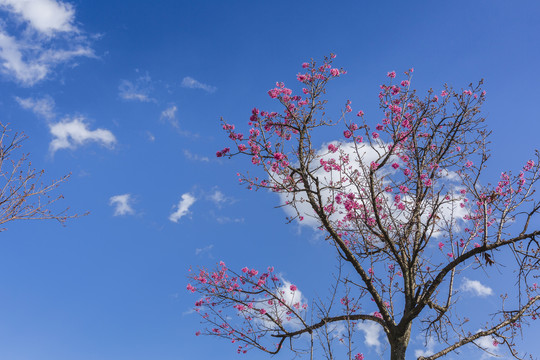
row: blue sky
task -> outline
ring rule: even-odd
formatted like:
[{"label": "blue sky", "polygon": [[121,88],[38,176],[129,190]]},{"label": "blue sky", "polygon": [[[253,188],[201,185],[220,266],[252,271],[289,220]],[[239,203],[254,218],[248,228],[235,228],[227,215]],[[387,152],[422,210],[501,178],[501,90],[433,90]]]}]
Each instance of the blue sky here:
[{"label": "blue sky", "polygon": [[[238,185],[236,172],[250,168],[248,159],[217,160],[214,153],[228,144],[226,134],[220,129],[220,116],[237,125],[247,122],[252,107],[276,108],[266,93],[278,80],[292,85],[302,62],[337,53],[335,64],[349,72],[328,87],[329,113],[350,98],[355,109],[362,109],[375,125],[379,119],[377,91],[388,71],[415,68],[413,86],[422,91],[448,83],[459,89],[484,78],[488,98],[483,108],[492,137],[492,160],[484,181],[495,181],[502,170],[520,168],[538,146],[539,117],[537,112],[540,56],[540,4],[535,1],[512,2],[506,1],[347,1],[334,3],[319,1],[118,1],[0,0],[0,121],[30,136],[24,144],[34,167],[46,169],[45,179],[53,180],[71,172],[71,178],[59,190],[66,197],[59,206],[69,206],[73,213],[91,213],[64,226],[49,221],[9,223],[0,241],[0,359],[19,360],[135,360],[236,359],[235,347],[217,339],[194,337],[200,319],[189,311],[196,299],[185,291],[189,267],[210,266],[223,259],[231,268],[276,266],[287,280],[294,281],[307,297],[322,296],[328,285],[319,286],[333,268],[334,257],[311,229],[286,223],[276,195],[263,192],[251,192]],[[478,297],[472,290],[465,308],[497,303],[502,279],[512,280],[503,270],[477,279],[495,291],[491,296]],[[529,328],[522,348],[534,352],[539,326]],[[378,348],[359,340],[359,348],[372,359],[379,358]],[[414,338],[410,353],[423,348],[422,342]],[[268,358],[253,351],[248,359]]]}]

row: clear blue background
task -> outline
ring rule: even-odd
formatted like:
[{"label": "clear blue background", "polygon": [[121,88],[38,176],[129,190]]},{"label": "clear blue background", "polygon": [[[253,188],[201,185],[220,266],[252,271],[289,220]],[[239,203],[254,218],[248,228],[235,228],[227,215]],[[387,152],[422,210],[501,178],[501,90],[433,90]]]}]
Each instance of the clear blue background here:
[{"label": "clear blue background", "polygon": [[[266,93],[278,80],[294,86],[301,62],[336,52],[335,64],[349,73],[330,85],[328,98],[340,107],[349,98],[355,110],[363,109],[374,125],[383,116],[378,110],[378,87],[388,71],[415,68],[413,86],[423,92],[431,87],[439,91],[445,82],[460,88],[484,78],[488,97],[483,110],[492,134],[492,161],[484,181],[496,181],[501,170],[519,169],[539,145],[538,91],[540,82],[540,4],[536,1],[339,1],[164,1],[72,0],[77,26],[89,40],[96,57],[80,57],[53,67],[47,78],[28,87],[5,74],[0,78],[0,121],[30,136],[23,146],[37,169],[46,168],[45,178],[51,180],[72,172],[70,180],[61,186],[62,204],[77,213],[91,212],[88,216],[68,222],[65,228],[53,222],[12,222],[0,238],[0,360],[131,360],[236,359],[235,347],[223,340],[193,336],[200,320],[190,310],[196,298],[185,291],[189,266],[211,266],[223,259],[231,268],[275,266],[287,279],[297,284],[307,297],[323,296],[334,259],[325,243],[308,230],[285,224],[283,211],[275,208],[279,200],[274,194],[249,192],[237,184],[236,172],[250,168],[248,159],[217,160],[214,153],[229,143],[219,124],[221,115],[230,122],[245,125],[254,106],[278,110]],[[85,117],[90,129],[109,129],[118,141],[112,149],[95,142],[50,154],[49,123],[77,114]],[[47,95],[54,100],[57,117],[49,122],[19,105],[15,97],[36,99]],[[108,198],[125,193],[132,194],[134,215],[115,216]],[[123,100],[118,89],[123,80],[138,84],[152,102]],[[190,193],[198,200],[176,224],[167,219],[183,193]],[[509,289],[497,285],[504,279],[513,285],[512,276],[501,267],[484,280],[498,294]],[[523,349],[538,355],[539,326],[526,329]],[[182,79],[188,76],[217,89],[213,92],[182,87]],[[178,128],[160,117],[163,110],[176,105]],[[499,303],[497,295],[482,299],[470,299],[469,308]],[[359,339],[357,344],[368,360],[379,356]],[[219,206],[209,198],[218,189],[228,200]],[[413,337],[409,354],[422,347],[421,341]],[[245,359],[269,358],[256,352],[249,352]],[[185,152],[210,159],[205,161],[190,159]],[[9,28],[13,37],[23,31],[21,27]],[[7,19],[10,15],[5,9],[0,14]],[[473,348],[470,356],[481,356]],[[278,359],[289,359],[287,352]]]}]

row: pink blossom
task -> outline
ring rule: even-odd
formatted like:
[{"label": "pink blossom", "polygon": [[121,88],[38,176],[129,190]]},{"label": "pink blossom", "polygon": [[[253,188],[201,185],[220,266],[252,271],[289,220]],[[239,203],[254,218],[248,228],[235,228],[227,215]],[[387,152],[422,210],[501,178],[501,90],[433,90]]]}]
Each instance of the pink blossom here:
[{"label": "pink blossom", "polygon": [[301,82],[303,82],[307,80],[309,78],[304,74],[297,74],[297,80]]},{"label": "pink blossom", "polygon": [[331,75],[335,77],[339,76],[340,72],[339,69],[334,68],[330,70]]},{"label": "pink blossom", "polygon": [[404,80],[401,82],[401,86],[404,87],[408,87],[410,83],[408,80]]},{"label": "pink blossom", "polygon": [[432,179],[427,179],[424,183],[426,187],[431,187],[432,185]]},{"label": "pink blossom", "polygon": [[220,152],[222,151],[217,151],[216,153],[216,157],[221,157],[224,155]]},{"label": "pink blossom", "polygon": [[374,171],[375,170],[379,167],[379,164],[376,162],[371,162],[371,167]]},{"label": "pink blossom", "polygon": [[343,133],[346,138],[350,138],[352,136],[352,132],[348,130],[345,130],[347,131],[343,131],[345,132]]},{"label": "pink blossom", "polygon": [[403,210],[405,209],[405,205],[403,203],[399,203],[398,205],[398,209]]},{"label": "pink blossom", "polygon": [[364,355],[361,353],[357,353],[355,356],[354,360],[364,360]]},{"label": "pink blossom", "polygon": [[190,284],[189,283],[186,287],[187,290],[193,292],[191,293],[195,292],[196,289]]},{"label": "pink blossom", "polygon": [[409,188],[408,187],[404,185],[400,185],[399,188],[401,193],[406,194],[409,190]]},{"label": "pink blossom", "polygon": [[290,285],[290,290],[294,292],[295,291],[297,290],[297,286],[296,286],[293,284]]},{"label": "pink blossom", "polygon": [[200,330],[199,332],[198,330],[195,334],[196,336],[200,336],[201,334]]},{"label": "pink blossom", "polygon": [[453,258],[454,254],[452,253],[448,253],[447,256],[451,258]]},{"label": "pink blossom", "polygon": [[266,312],[266,310],[265,309],[261,309],[259,310],[260,314],[264,315]]},{"label": "pink blossom", "polygon": [[381,319],[383,318],[380,312],[375,311],[373,315],[374,316],[380,319]]},{"label": "pink blossom", "polygon": [[396,169],[399,168],[399,164],[397,163],[393,163],[392,166],[392,168]]},{"label": "pink blossom", "polygon": [[473,165],[473,162],[471,161],[467,161],[465,165],[468,169],[469,168]]},{"label": "pink blossom", "polygon": [[277,98],[279,94],[279,90],[277,89],[272,89],[268,91],[269,96],[272,98]]},{"label": "pink blossom", "polygon": [[372,135],[373,139],[375,139],[379,138],[379,134],[377,132],[373,132]]},{"label": "pink blossom", "polygon": [[524,167],[524,171],[528,171],[528,170],[532,169],[532,166],[533,168],[535,164],[533,160],[528,160],[525,166]]},{"label": "pink blossom", "polygon": [[441,251],[444,246],[444,243],[440,242],[439,241],[438,246]]},{"label": "pink blossom", "polygon": [[447,93],[444,89],[441,93],[441,96],[444,97],[449,94],[448,93],[448,91]]},{"label": "pink blossom", "polygon": [[364,116],[364,113],[361,109],[357,114],[358,117],[360,117]]},{"label": "pink blossom", "polygon": [[249,268],[247,267],[242,268],[241,270],[243,273],[247,273],[249,270]]},{"label": "pink blossom", "polygon": [[309,63],[305,62],[303,63],[302,64],[302,68],[308,68],[309,67]]},{"label": "pink blossom", "polygon": [[334,153],[339,149],[335,146],[336,145],[331,144],[328,145],[328,150]]},{"label": "pink blossom", "polygon": [[390,71],[392,72],[388,72],[387,75],[389,78],[395,78],[396,76],[396,72],[394,71]]}]

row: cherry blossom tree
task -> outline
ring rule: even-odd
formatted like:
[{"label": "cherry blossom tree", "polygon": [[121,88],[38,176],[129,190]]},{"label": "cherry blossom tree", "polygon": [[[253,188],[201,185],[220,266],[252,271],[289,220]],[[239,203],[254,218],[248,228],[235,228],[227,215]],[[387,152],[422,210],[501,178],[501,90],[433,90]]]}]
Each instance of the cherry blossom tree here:
[{"label": "cherry blossom tree", "polygon": [[[54,190],[63,182],[68,179],[69,175],[45,184],[41,181],[44,170],[36,171],[32,166],[27,154],[21,153],[21,146],[26,137],[23,133],[12,133],[8,126],[0,123],[0,226],[15,220],[38,220],[51,219],[56,220],[63,224],[66,220],[78,216],[68,214],[67,209],[55,210],[55,202],[61,199],[63,195],[53,195]],[[3,232],[7,228],[1,228]]]},{"label": "cherry blossom tree", "polygon": [[[353,111],[351,102],[347,101],[338,118],[332,121],[324,111],[327,84],[347,73],[333,66],[332,54],[319,66],[313,61],[302,64],[303,71],[296,76],[302,88],[298,95],[281,83],[267,93],[279,103],[280,111],[264,111],[253,108],[245,135],[223,119],[223,128],[235,145],[217,152],[218,157],[247,156],[260,175],[256,177],[239,174],[241,182],[253,189],[269,189],[279,194],[290,214],[289,221],[308,222],[324,232],[327,245],[335,252],[339,270],[327,298],[308,302],[297,287],[280,277],[272,267],[263,271],[254,269],[230,270],[222,261],[215,270],[203,269],[191,273],[187,289],[199,296],[194,307],[208,327],[196,333],[231,339],[240,354],[255,348],[275,355],[286,348],[297,353],[305,352],[312,358],[335,358],[338,351],[333,340],[345,344],[347,359],[364,359],[354,344],[360,323],[373,323],[382,328],[387,338],[391,360],[405,360],[412,330],[418,331],[439,344],[437,352],[417,357],[423,360],[437,359],[471,343],[487,351],[485,341],[506,348],[512,356],[521,358],[515,340],[522,326],[539,316],[540,291],[534,280],[539,276],[540,252],[536,238],[540,231],[531,228],[539,213],[540,203],[533,198],[535,184],[540,177],[539,152],[533,160],[524,161],[516,173],[504,171],[493,185],[483,178],[490,157],[488,135],[480,110],[485,98],[481,83],[457,91],[446,85],[439,91],[431,90],[421,99],[411,87],[413,70],[406,71],[400,81],[394,71],[387,73],[388,82],[380,87],[379,100],[383,118],[379,124],[370,124],[361,110]],[[514,295],[502,296],[499,310],[479,323],[475,319],[482,309],[474,309],[474,322],[461,310],[457,281],[474,272],[492,273],[498,271],[500,262],[504,262],[505,272],[514,269],[517,281]],[[322,134],[332,133],[334,125],[343,126],[343,138],[321,145],[315,140]],[[367,311],[368,305],[376,304],[376,311]],[[315,350],[323,354],[315,357]]]}]

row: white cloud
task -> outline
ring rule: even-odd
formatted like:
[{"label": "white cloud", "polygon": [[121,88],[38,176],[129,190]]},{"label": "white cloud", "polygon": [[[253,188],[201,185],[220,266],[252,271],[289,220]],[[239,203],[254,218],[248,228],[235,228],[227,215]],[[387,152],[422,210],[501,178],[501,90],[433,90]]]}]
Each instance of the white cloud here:
[{"label": "white cloud", "polygon": [[208,157],[204,156],[199,156],[201,155],[191,153],[189,150],[185,149],[183,151],[185,157],[190,160],[197,161],[205,162],[209,162],[210,160]]},{"label": "white cloud", "polygon": [[493,294],[493,290],[489,287],[484,285],[479,281],[475,280],[471,280],[465,277],[462,285],[461,288],[463,291],[470,292],[477,296],[484,297],[488,296]]},{"label": "white cloud", "polygon": [[360,331],[364,332],[365,338],[364,343],[369,347],[375,347],[378,353],[380,351],[381,343],[379,339],[382,333],[383,329],[379,324],[373,321],[362,321],[356,326]]},{"label": "white cloud", "polygon": [[190,207],[195,203],[196,199],[195,197],[188,193],[186,193],[181,196],[181,199],[176,207],[177,207],[176,211],[170,214],[169,219],[171,221],[177,223],[179,219],[188,214],[189,210]]},{"label": "white cloud", "polygon": [[89,142],[96,142],[104,146],[112,147],[116,141],[115,137],[109,130],[103,129],[89,130],[84,118],[82,117],[76,117],[71,119],[67,118],[57,123],[49,125],[51,133],[54,137],[50,144],[50,151],[54,154],[57,150],[64,149],[74,149],[77,147]]},{"label": "white cloud", "polygon": [[197,89],[201,89],[209,93],[213,93],[218,89],[214,86],[204,84],[190,77],[185,77],[182,81],[181,85],[184,87],[188,88]]},{"label": "white cloud", "polygon": [[[75,12],[72,6],[61,1],[49,0],[0,0],[0,11],[5,25],[0,27],[0,71],[12,78],[24,86],[31,86],[40,81],[44,80],[56,65],[68,62],[76,57],[95,57],[93,50],[90,48],[88,39],[82,32],[73,25],[75,20]],[[21,29],[21,23],[23,27],[19,34],[9,33],[6,28]],[[12,22],[16,24],[12,27],[5,26]]]},{"label": "white cloud", "polygon": [[132,201],[131,194],[124,194],[122,195],[118,195],[112,196],[109,200],[109,205],[115,206],[114,216],[129,215],[134,214],[134,210],[131,205]]},{"label": "white cloud", "polygon": [[426,357],[430,356],[434,354],[434,348],[436,344],[436,342],[434,338],[430,336],[427,340],[426,347],[425,349],[416,349],[415,352],[415,357],[417,358],[421,356]]},{"label": "white cloud", "polygon": [[77,30],[73,24],[75,16],[75,12],[71,4],[53,0],[0,0],[0,6],[15,14],[23,20],[29,23],[31,27],[42,33],[49,35],[55,32],[72,32]]},{"label": "white cloud", "polygon": [[179,127],[178,121],[176,118],[177,107],[174,105],[162,111],[160,118],[162,120],[166,120],[173,126],[177,128]]},{"label": "white cloud", "polygon": [[212,244],[202,248],[196,248],[195,253],[196,255],[200,255],[201,254],[206,253],[212,250],[214,246],[213,244]]},{"label": "white cloud", "polygon": [[54,101],[51,97],[47,96],[40,99],[15,97],[16,100],[22,108],[29,110],[38,115],[48,120],[53,119],[55,116],[54,109],[55,105]]},{"label": "white cloud", "polygon": [[125,100],[145,102],[150,102],[155,100],[149,96],[151,90],[151,86],[150,84],[151,80],[149,76],[145,74],[145,76],[140,77],[134,82],[126,80],[121,80],[120,84],[118,88],[120,97]]}]

